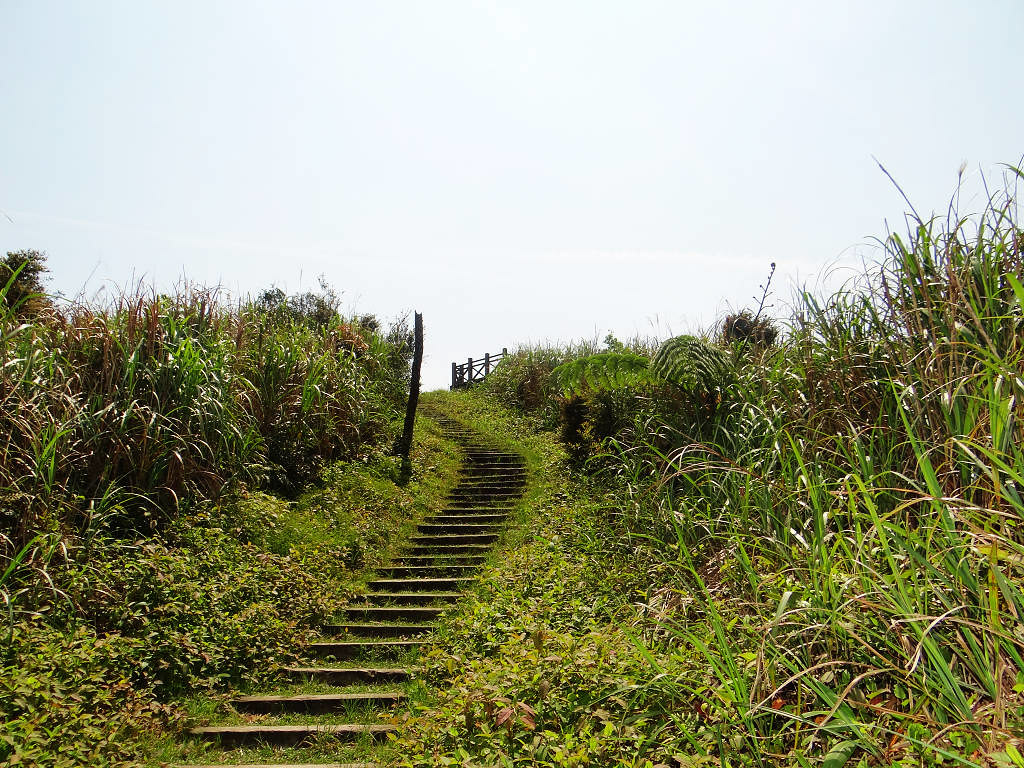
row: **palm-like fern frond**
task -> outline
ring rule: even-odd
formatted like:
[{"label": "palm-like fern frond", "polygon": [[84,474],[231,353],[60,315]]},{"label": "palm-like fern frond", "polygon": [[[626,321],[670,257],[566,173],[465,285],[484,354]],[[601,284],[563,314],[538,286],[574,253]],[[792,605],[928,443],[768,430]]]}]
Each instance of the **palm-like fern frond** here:
[{"label": "palm-like fern frond", "polygon": [[619,389],[652,381],[649,370],[650,361],[641,355],[625,352],[606,352],[573,360],[559,366],[552,371],[552,384],[566,395],[583,392],[588,389]]},{"label": "palm-like fern frond", "polygon": [[658,350],[650,366],[651,372],[656,376],[689,391],[703,391],[708,392],[724,389],[732,379],[733,367],[729,358],[722,350],[694,336],[682,335],[665,341]]}]

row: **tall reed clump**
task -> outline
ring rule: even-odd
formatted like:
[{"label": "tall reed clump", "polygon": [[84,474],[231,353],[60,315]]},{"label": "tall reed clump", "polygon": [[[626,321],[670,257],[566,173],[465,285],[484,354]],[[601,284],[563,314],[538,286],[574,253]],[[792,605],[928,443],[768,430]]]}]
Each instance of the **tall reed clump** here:
[{"label": "tall reed clump", "polygon": [[364,445],[383,439],[400,410],[407,373],[408,341],[403,324],[383,333],[372,318],[349,320],[338,314],[336,299],[318,314],[293,302],[292,311],[283,313],[254,300],[235,308],[222,302],[215,291],[186,287],[175,295],[161,295],[141,289],[105,308],[79,304],[45,307],[24,316],[17,302],[0,302],[0,493],[4,554],[9,559],[35,537],[52,533],[84,535],[100,531],[144,534],[160,528],[195,502],[215,497],[234,484],[294,491],[313,478],[323,462],[356,455]]},{"label": "tall reed clump", "polygon": [[982,764],[988,759],[1013,760],[1024,724],[1024,498],[1024,463],[1020,423],[1024,410],[1024,241],[1015,194],[1022,172],[1010,168],[1005,185],[978,215],[926,219],[912,214],[907,234],[891,234],[881,241],[881,259],[860,278],[827,298],[800,292],[788,332],[777,345],[726,344],[736,373],[709,409],[679,408],[687,393],[647,389],[635,396],[631,422],[603,442],[603,453],[589,465],[614,473],[630,488],[617,514],[626,542],[678,567],[680,589],[696,597],[697,608],[684,621],[665,618],[670,655],[692,663],[694,671],[671,679],[656,674],[646,687],[699,704],[674,713],[670,730],[685,748],[753,764]]}]

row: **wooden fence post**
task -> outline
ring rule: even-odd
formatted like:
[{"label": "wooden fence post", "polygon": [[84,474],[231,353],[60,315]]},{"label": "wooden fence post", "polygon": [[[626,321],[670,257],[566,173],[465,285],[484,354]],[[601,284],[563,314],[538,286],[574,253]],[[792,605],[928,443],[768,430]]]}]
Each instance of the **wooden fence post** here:
[{"label": "wooden fence post", "polygon": [[403,433],[396,447],[396,455],[402,457],[404,465],[408,464],[413,436],[415,417],[420,389],[420,379],[423,348],[423,331],[422,314],[417,312],[414,315],[414,350],[410,386],[410,390],[405,419]]}]

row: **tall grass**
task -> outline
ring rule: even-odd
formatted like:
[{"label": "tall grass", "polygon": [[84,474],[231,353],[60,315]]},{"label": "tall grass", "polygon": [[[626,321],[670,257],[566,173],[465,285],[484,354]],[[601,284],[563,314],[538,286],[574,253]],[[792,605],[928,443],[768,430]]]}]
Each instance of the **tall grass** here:
[{"label": "tall grass", "polygon": [[[215,498],[231,486],[270,487],[292,493],[311,480],[326,461],[354,455],[390,430],[402,404],[408,356],[407,334],[401,323],[384,333],[370,317],[361,321],[343,318],[336,310],[314,314],[268,307],[256,301],[230,306],[215,291],[186,287],[174,295],[159,295],[141,288],[106,307],[81,304],[44,306],[26,317],[0,293],[0,527],[0,563],[33,562],[25,554],[51,533],[87,538],[98,530],[131,535],[157,530],[200,500]],[[15,573],[4,567],[7,595],[17,590]]]},{"label": "tall grass", "polygon": [[[1022,171],[1010,168],[1004,185],[978,214],[925,219],[912,214],[908,231],[881,239],[881,259],[857,280],[827,298],[800,291],[782,344],[733,346],[738,377],[708,418],[696,419],[671,389],[635,391],[589,466],[617,475],[629,493],[618,514],[632,544],[676,565],[681,581],[702,605],[702,624],[667,624],[679,652],[705,660],[691,678],[679,677],[676,696],[706,698],[708,705],[673,716],[683,743],[761,765],[829,759],[838,766],[858,755],[874,764],[950,762],[977,765],[1024,729],[1024,594],[1021,589],[1024,572],[1024,468],[1020,421],[1024,413],[1024,237],[1015,195]],[[586,418],[597,418],[592,396]]]}]

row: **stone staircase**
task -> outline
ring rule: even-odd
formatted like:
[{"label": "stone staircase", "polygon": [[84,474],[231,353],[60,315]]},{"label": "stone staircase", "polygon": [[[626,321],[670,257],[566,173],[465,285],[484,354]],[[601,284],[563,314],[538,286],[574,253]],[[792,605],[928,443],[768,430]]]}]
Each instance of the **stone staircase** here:
[{"label": "stone staircase", "polygon": [[[306,647],[307,663],[284,670],[289,680],[328,692],[240,696],[228,702],[242,723],[194,728],[191,737],[212,741],[225,748],[261,745],[295,747],[328,738],[344,741],[384,741],[396,726],[379,723],[378,712],[399,707],[407,698],[401,687],[414,677],[416,650],[428,640],[440,614],[458,601],[487,556],[526,485],[526,468],[520,455],[481,443],[479,435],[442,416],[432,416],[461,447],[465,457],[459,481],[441,510],[422,521],[397,560],[374,572],[376,577],[368,583],[370,592],[351,605],[338,622],[319,627],[320,638]],[[331,768],[371,768],[372,764],[333,763]],[[274,719],[303,718],[303,724],[275,723]]]}]

